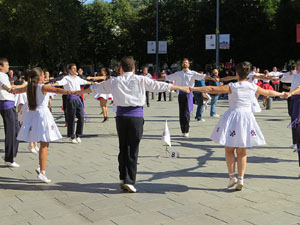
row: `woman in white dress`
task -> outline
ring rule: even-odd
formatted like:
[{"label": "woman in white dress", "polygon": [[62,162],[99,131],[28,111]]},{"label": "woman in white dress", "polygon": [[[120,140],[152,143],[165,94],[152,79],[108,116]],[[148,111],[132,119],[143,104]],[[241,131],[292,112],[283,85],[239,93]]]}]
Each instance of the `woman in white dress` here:
[{"label": "woman in white dress", "polygon": [[[265,144],[265,139],[256,121],[252,111],[253,98],[255,98],[255,94],[259,94],[267,96],[283,96],[283,94],[275,91],[262,89],[253,82],[249,82],[247,77],[250,72],[251,66],[250,62],[244,62],[237,65],[236,71],[238,82],[222,86],[215,86],[197,87],[191,88],[191,91],[195,91],[213,93],[229,93],[229,108],[221,118],[211,136],[211,139],[215,142],[224,145],[227,166],[230,179],[227,187],[230,188],[236,184],[236,190],[241,190],[244,184],[243,179],[245,171],[247,158],[246,155],[246,148]],[[235,151],[236,149],[237,158],[238,180],[235,175]]]},{"label": "woman in white dress", "polygon": [[49,85],[44,85],[44,74],[42,68],[35,68],[28,71],[28,83],[27,90],[28,106],[29,110],[26,114],[21,128],[18,135],[17,139],[22,141],[29,142],[40,142],[39,159],[39,166],[36,170],[39,179],[46,183],[52,182],[46,176],[45,170],[46,170],[47,153],[49,145],[49,142],[57,140],[62,137],[55,123],[52,115],[48,107],[49,97],[48,92],[56,93],[61,94],[73,94],[73,92],[66,90],[58,88],[54,88]]},{"label": "woman in white dress", "polygon": [[[101,122],[104,123],[107,121],[108,121],[108,109],[107,104],[108,100],[112,100],[110,101],[113,102],[113,98],[112,94],[106,94],[96,93],[94,97],[96,99],[99,101],[100,101],[100,106],[102,110],[102,113],[104,117],[104,120]],[[88,77],[88,79],[96,80],[102,82],[107,80],[111,77],[110,76],[107,69],[106,68],[102,68],[101,71],[101,76],[92,77]]]}]

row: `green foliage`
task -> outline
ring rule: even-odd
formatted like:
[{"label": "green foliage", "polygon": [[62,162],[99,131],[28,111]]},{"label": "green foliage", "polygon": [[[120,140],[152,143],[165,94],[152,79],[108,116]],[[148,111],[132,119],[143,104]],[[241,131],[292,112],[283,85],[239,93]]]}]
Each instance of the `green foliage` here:
[{"label": "green foliage", "polygon": [[[59,65],[74,62],[82,64],[104,65],[109,66],[112,60],[118,60],[125,55],[133,55],[138,61],[140,66],[145,63],[155,63],[155,55],[147,55],[147,42],[156,38],[155,30],[156,0],[114,0],[110,3],[99,0],[95,0],[93,4],[83,5],[77,0],[0,0],[0,56],[9,58],[12,65],[41,65],[53,69]],[[290,59],[297,59],[300,46],[296,42],[296,24],[300,22],[300,1],[294,0],[221,0],[220,11],[220,32],[231,34],[231,50],[220,50],[221,61],[227,61],[232,58],[236,61],[249,60],[259,66],[270,67],[274,65],[282,65]],[[201,67],[205,64],[214,62],[215,56],[215,51],[205,49],[205,34],[215,33],[216,15],[216,0],[159,0],[159,39],[168,41],[168,54],[159,56],[161,66],[165,63],[170,65],[184,57],[191,58],[195,67]]]}]

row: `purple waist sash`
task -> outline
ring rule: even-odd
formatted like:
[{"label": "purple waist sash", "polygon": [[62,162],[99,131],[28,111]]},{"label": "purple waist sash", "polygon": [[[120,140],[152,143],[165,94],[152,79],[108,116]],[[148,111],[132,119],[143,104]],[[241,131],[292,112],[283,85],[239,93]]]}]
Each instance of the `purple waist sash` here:
[{"label": "purple waist sash", "polygon": [[136,117],[143,117],[143,108],[142,106],[132,107],[134,106],[125,107],[117,106],[117,116],[121,116]]},{"label": "purple waist sash", "polygon": [[0,110],[5,110],[9,109],[14,108],[15,101],[14,103],[14,101],[6,100],[0,100]]},{"label": "purple waist sash", "polygon": [[184,95],[188,96],[187,97],[188,106],[189,112],[193,111],[193,96],[192,92],[188,93],[180,91],[179,90],[179,94]]},{"label": "purple waist sash", "polygon": [[79,97],[75,95],[67,95],[67,98],[70,99],[75,100],[79,100],[81,103],[81,101],[80,97]]},{"label": "purple waist sash", "polygon": [[292,98],[290,99],[295,100],[300,100],[300,95],[294,95],[290,97]]}]

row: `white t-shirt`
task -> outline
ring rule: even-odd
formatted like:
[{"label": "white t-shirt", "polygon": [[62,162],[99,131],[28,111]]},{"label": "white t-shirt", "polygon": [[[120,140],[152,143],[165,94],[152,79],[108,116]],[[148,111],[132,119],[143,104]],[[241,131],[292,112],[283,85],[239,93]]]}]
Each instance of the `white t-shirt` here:
[{"label": "white t-shirt", "polygon": [[131,72],[126,72],[120,76],[112,78],[100,84],[96,85],[91,85],[90,87],[93,93],[112,94],[114,99],[114,104],[117,106],[127,107],[130,106],[143,106],[145,103],[145,91],[162,92],[166,91],[170,91],[172,85],[164,82],[160,82],[152,80],[145,76],[136,75]]},{"label": "white t-shirt", "polygon": [[185,72],[182,70],[166,76],[166,80],[171,81],[175,81],[175,84],[179,86],[194,86],[195,80],[202,80],[204,79],[206,75],[204,74],[197,73],[196,71],[189,70],[186,72]]},{"label": "white t-shirt", "polygon": [[14,101],[15,99],[14,94],[8,92],[4,89],[2,88],[3,84],[7,86],[9,88],[11,88],[11,85],[7,74],[0,72],[0,100],[5,100]]},{"label": "white t-shirt", "polygon": [[66,90],[74,91],[78,91],[81,90],[80,85],[86,85],[87,83],[87,81],[82,79],[81,78],[77,76],[73,77],[72,75],[68,74],[67,76],[63,77],[63,79],[57,82],[59,86],[64,86],[62,87]]}]

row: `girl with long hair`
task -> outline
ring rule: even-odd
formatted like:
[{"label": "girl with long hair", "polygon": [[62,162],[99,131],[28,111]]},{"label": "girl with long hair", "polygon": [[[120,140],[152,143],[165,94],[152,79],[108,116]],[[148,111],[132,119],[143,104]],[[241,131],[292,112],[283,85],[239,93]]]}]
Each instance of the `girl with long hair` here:
[{"label": "girl with long hair", "polygon": [[57,140],[62,137],[55,123],[52,115],[48,107],[49,97],[48,92],[52,93],[63,94],[74,94],[71,91],[58,88],[54,88],[49,85],[44,85],[44,71],[38,67],[27,71],[28,75],[28,84],[27,88],[28,108],[29,110],[26,114],[21,128],[18,135],[17,139],[22,141],[29,142],[40,142],[39,159],[39,166],[36,170],[39,179],[44,182],[47,183],[51,182],[51,180],[47,178],[46,173],[47,151],[48,153],[49,142]]}]

